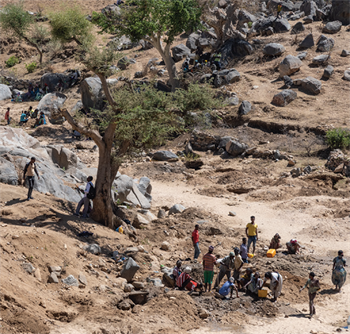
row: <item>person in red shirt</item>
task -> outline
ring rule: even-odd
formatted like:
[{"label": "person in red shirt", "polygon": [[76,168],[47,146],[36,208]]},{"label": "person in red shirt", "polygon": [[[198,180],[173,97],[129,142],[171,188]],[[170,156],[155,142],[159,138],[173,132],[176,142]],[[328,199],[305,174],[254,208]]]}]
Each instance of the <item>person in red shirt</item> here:
[{"label": "person in red shirt", "polygon": [[199,248],[199,225],[197,224],[195,225],[195,229],[192,233],[192,240],[194,248],[194,260],[197,260],[201,252]]}]

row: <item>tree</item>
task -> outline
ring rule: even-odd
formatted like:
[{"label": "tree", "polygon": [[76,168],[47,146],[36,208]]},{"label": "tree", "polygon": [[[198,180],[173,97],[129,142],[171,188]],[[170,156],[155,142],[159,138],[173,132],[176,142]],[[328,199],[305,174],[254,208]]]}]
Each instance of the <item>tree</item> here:
[{"label": "tree", "polygon": [[200,22],[201,10],[196,0],[126,0],[125,4],[121,6],[121,10],[117,12],[110,12],[109,15],[99,14],[94,12],[92,16],[92,22],[100,26],[103,32],[115,33],[120,37],[124,35],[128,37],[134,42],[144,39],[152,44],[157,50],[164,61],[169,75],[169,79],[173,92],[178,85],[177,74],[175,63],[170,54],[170,48],[176,36],[185,31],[196,29],[200,26]]},{"label": "tree", "polygon": [[9,4],[4,7],[0,12],[0,26],[3,32],[7,32],[12,36],[20,40],[24,40],[28,44],[36,48],[39,54],[39,62],[42,63],[43,55],[42,45],[47,38],[47,32],[45,28],[36,24],[32,15],[25,11],[23,7],[23,3],[19,2],[18,4]]}]

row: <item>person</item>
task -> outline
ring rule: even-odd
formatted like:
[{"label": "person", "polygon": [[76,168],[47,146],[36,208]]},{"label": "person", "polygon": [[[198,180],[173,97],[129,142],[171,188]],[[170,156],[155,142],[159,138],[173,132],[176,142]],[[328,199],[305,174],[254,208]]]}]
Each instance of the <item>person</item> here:
[{"label": "person", "polygon": [[45,116],[44,112],[40,112],[40,114],[39,118],[36,119],[36,122],[34,126],[36,129],[36,127],[42,125],[46,125],[46,123],[47,125]]},{"label": "person", "polygon": [[34,118],[32,116],[32,115],[34,112],[33,108],[34,107],[30,106],[27,113],[26,113],[28,117]]},{"label": "person", "polygon": [[50,91],[49,87],[47,83],[45,83],[44,86],[44,95],[48,94]]},{"label": "person", "polygon": [[31,118],[36,119],[38,115],[39,111],[40,110],[36,109],[32,112],[31,117]]},{"label": "person", "polygon": [[208,288],[209,293],[211,291],[211,287],[214,275],[214,265],[217,263],[216,258],[213,254],[214,248],[213,246],[209,246],[209,248],[208,253],[203,256],[203,260],[204,280],[204,288],[206,293],[209,284],[209,290]]},{"label": "person", "polygon": [[317,292],[320,288],[319,280],[315,279],[315,275],[312,271],[311,273],[310,271],[309,278],[305,284],[299,291],[300,292],[306,288],[307,286],[309,291],[308,293],[309,299],[309,303],[310,317],[317,313],[316,312],[314,304],[314,300]]},{"label": "person", "polygon": [[34,172],[37,176],[39,180],[40,178],[40,177],[37,170],[35,160],[36,162],[36,158],[35,157],[31,157],[31,160],[25,166],[24,170],[23,179],[27,181],[28,185],[28,191],[27,200],[33,199],[32,194],[34,186],[34,180],[35,182],[34,176],[35,178]]},{"label": "person", "polygon": [[251,268],[247,268],[244,275],[239,279],[238,284],[238,288],[240,289],[245,287],[251,280],[252,274],[252,270]]},{"label": "person", "polygon": [[192,240],[194,248],[194,260],[197,260],[199,256],[201,251],[200,252],[199,243],[199,225],[197,224],[196,223],[194,231],[192,233]]},{"label": "person", "polygon": [[244,263],[242,259],[240,254],[240,250],[237,248],[235,248],[234,251],[235,255],[234,266],[234,271],[233,276],[236,282],[238,282],[240,277],[240,270],[242,267]]},{"label": "person", "polygon": [[177,281],[177,280],[179,276],[181,273],[181,268],[182,262],[183,261],[179,260],[176,263],[176,265],[173,269],[173,274],[175,282],[175,286]]},{"label": "person", "polygon": [[7,125],[10,125],[11,118],[10,117],[10,108],[8,107],[6,112],[5,115],[5,121],[7,121]]},{"label": "person", "polygon": [[300,252],[300,248],[301,246],[297,241],[296,239],[291,239],[290,241],[286,243],[287,249],[289,254],[298,254]]},{"label": "person", "polygon": [[234,254],[233,252],[229,252],[231,253],[223,259],[222,260],[220,264],[219,271],[215,282],[214,289],[218,287],[223,277],[226,275],[228,280],[231,276],[231,271],[234,267]]},{"label": "person", "polygon": [[230,292],[230,297],[228,298],[232,298],[233,294],[233,290],[237,291],[236,292],[236,298],[239,298],[238,291],[238,290],[235,284],[234,283],[234,279],[233,277],[229,277],[228,281],[224,283],[222,287],[220,288],[219,293],[222,297],[223,298],[227,298]]},{"label": "person", "polygon": [[221,53],[215,53],[214,56],[214,62],[213,62],[216,67],[217,70],[221,70]]},{"label": "person", "polygon": [[270,289],[272,292],[274,297],[272,301],[275,302],[280,295],[281,293],[283,283],[283,279],[281,275],[277,272],[267,272],[266,274],[265,272],[265,277],[264,282],[266,282],[269,278],[270,280]]},{"label": "person", "polygon": [[262,289],[264,281],[260,278],[260,276],[259,272],[254,273],[256,274],[251,274],[251,276],[250,281],[245,284],[244,289],[246,290],[248,289],[251,293],[258,294],[258,291]]},{"label": "person", "polygon": [[74,215],[79,216],[80,212],[81,206],[84,205],[83,216],[81,217],[86,218],[88,218],[88,215],[87,215],[89,207],[90,201],[91,200],[87,197],[90,191],[91,187],[95,187],[94,186],[92,182],[93,178],[94,177],[90,176],[87,178],[87,182],[88,181],[86,185],[85,191],[80,190],[78,187],[79,191],[84,192],[84,196],[79,202],[77,206],[76,211],[74,214]]},{"label": "person", "polygon": [[244,263],[248,263],[248,257],[247,253],[248,255],[247,244],[247,238],[243,237],[245,238],[242,238],[242,243],[240,247],[240,254],[242,259]]},{"label": "person", "polygon": [[196,291],[202,293],[203,285],[202,283],[196,281],[191,278],[189,282],[185,285],[185,289],[187,289],[188,290],[190,295],[194,292]]},{"label": "person", "polygon": [[276,19],[280,17],[281,17],[282,5],[279,3],[277,7],[277,14]]},{"label": "person", "polygon": [[279,234],[277,232],[271,240],[269,249],[273,249],[278,250],[276,249],[281,248],[280,240],[281,238]]},{"label": "person", "polygon": [[191,269],[190,267],[186,267],[183,271],[178,277],[176,281],[176,284],[179,288],[181,290],[185,289],[186,285],[189,283],[190,283],[191,279],[190,275]]},{"label": "person", "polygon": [[247,224],[246,229],[246,235],[248,238],[247,252],[249,253],[250,246],[253,242],[253,254],[255,254],[255,250],[256,242],[258,239],[258,229],[257,231],[258,226],[255,222],[255,217],[253,216],[251,216],[251,222]]},{"label": "person", "polygon": [[346,277],[347,273],[344,267],[346,266],[346,261],[343,257],[343,252],[344,251],[340,250],[338,252],[338,256],[333,259],[332,278],[332,282],[336,287],[337,290],[338,289],[339,293],[346,280]]},{"label": "person", "polygon": [[26,123],[28,120],[28,119],[26,114],[23,110],[20,118],[20,124]]}]

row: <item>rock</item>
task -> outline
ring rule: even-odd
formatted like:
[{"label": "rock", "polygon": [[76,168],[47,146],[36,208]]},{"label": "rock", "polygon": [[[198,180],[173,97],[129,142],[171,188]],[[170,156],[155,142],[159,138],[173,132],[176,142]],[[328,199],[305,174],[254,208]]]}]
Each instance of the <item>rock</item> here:
[{"label": "rock", "polygon": [[113,38],[109,43],[108,41],[107,46],[112,48],[112,49],[117,51],[128,50],[132,48],[136,47],[140,44],[137,42],[132,42],[129,38],[124,35],[119,38]]},{"label": "rock", "polygon": [[273,104],[277,106],[283,107],[287,105],[291,102],[297,98],[297,94],[295,91],[288,89],[287,89],[275,95],[274,96],[272,101],[272,105]]},{"label": "rock", "polygon": [[58,113],[60,108],[61,110],[67,98],[67,96],[63,94],[58,92],[53,92],[55,93],[51,93],[47,94],[41,99],[37,108],[40,112],[42,111],[49,117],[51,117],[51,114],[55,112]]},{"label": "rock", "polygon": [[70,111],[70,114],[73,115],[77,112],[83,108],[83,104],[81,100],[79,100],[72,108]]},{"label": "rock", "polygon": [[303,78],[301,85],[303,89],[304,90],[309,93],[316,95],[320,93],[322,85],[320,81],[312,77],[308,77],[304,79]]},{"label": "rock", "polygon": [[224,104],[231,106],[235,106],[239,104],[239,98],[236,96],[234,96],[232,97],[227,98],[224,100]]},{"label": "rock", "polygon": [[321,35],[318,40],[317,45],[317,49],[316,51],[324,52],[328,52],[333,48],[335,43],[333,39],[331,38],[327,38],[326,36],[322,35]]},{"label": "rock", "polygon": [[225,66],[231,62],[234,58],[239,57],[244,57],[249,55],[253,53],[254,49],[250,43],[244,40],[243,40],[236,38],[231,38],[227,40],[226,40],[222,47],[221,47],[219,51],[222,55],[221,60],[222,64]]},{"label": "rock", "polygon": [[118,303],[117,307],[122,310],[130,310],[135,304],[131,301],[133,300],[126,299],[124,300],[119,303]]},{"label": "rock", "polygon": [[158,212],[157,217],[161,219],[161,218],[165,218],[166,217],[166,213],[164,209],[160,209]]},{"label": "rock", "polygon": [[347,81],[350,81],[350,70],[345,70],[344,72],[343,79]]},{"label": "rock", "polygon": [[62,270],[63,269],[59,266],[49,266],[49,271],[52,272],[56,272],[60,273]]},{"label": "rock", "polygon": [[70,80],[69,76],[65,74],[57,73],[46,73],[41,77],[40,82],[40,86],[44,91],[46,86],[48,86],[50,92],[56,92],[57,90],[58,85],[61,85],[63,89],[64,89],[68,88]]},{"label": "rock", "polygon": [[146,303],[149,292],[145,291],[134,291],[129,294],[129,298],[133,301],[132,302],[138,305],[142,305]]},{"label": "rock", "polygon": [[143,40],[139,40],[141,41],[139,42],[142,48],[140,49],[143,50],[148,50],[153,48],[154,47],[151,43],[147,41],[142,39]]},{"label": "rock", "polygon": [[288,165],[286,166],[290,167],[294,166],[296,162],[292,160],[288,160]]},{"label": "rock", "polygon": [[289,23],[286,19],[282,18],[278,18],[280,19],[275,20],[273,27],[275,32],[277,33],[281,33],[288,32],[291,28],[290,24]]},{"label": "rock", "polygon": [[176,46],[175,46],[171,49],[172,51],[172,55],[175,62],[179,62],[179,61],[183,60],[184,56],[188,56],[191,54],[191,50],[186,46],[184,44],[180,44]]},{"label": "rock", "polygon": [[341,164],[334,169],[334,173],[342,173],[344,168],[344,163]]},{"label": "rock", "polygon": [[207,319],[210,315],[210,314],[207,310],[203,309],[199,312],[199,317],[202,319]]},{"label": "rock", "polygon": [[86,286],[87,284],[87,280],[85,276],[86,275],[84,275],[80,273],[78,277],[79,282],[84,285]]},{"label": "rock", "polygon": [[167,161],[171,160],[172,161],[176,161],[178,160],[178,156],[175,154],[169,151],[161,150],[163,151],[159,151],[155,152],[152,158],[153,160],[162,161]]},{"label": "rock", "polygon": [[225,80],[227,84],[232,84],[230,83],[238,82],[240,79],[240,73],[236,70],[233,68],[232,68],[228,70],[230,71],[225,75]]},{"label": "rock", "polygon": [[263,36],[270,36],[274,34],[274,30],[273,27],[269,27],[265,29],[262,33]]},{"label": "rock", "polygon": [[258,19],[257,18],[246,10],[242,9],[240,9],[238,13],[238,20],[241,25],[245,24],[244,23],[254,22]]},{"label": "rock", "polygon": [[55,272],[51,272],[48,279],[48,283],[57,283],[55,284],[59,283],[57,276]]},{"label": "rock", "polygon": [[284,59],[279,65],[279,69],[280,77],[282,77],[286,75],[288,75],[288,76],[300,70],[300,68],[302,65],[302,63],[300,59],[294,56],[290,55],[284,58]]},{"label": "rock", "polygon": [[305,27],[302,22],[297,22],[293,27],[291,33],[292,34],[298,34],[304,31],[305,31]]},{"label": "rock", "polygon": [[342,26],[342,22],[338,21],[332,21],[334,22],[329,22],[324,26],[322,31],[323,33],[334,34],[340,31]]},{"label": "rock", "polygon": [[9,161],[2,157],[0,157],[0,182],[3,183],[13,185],[18,185],[18,175],[15,166]]},{"label": "rock", "polygon": [[101,253],[101,249],[99,245],[95,244],[90,244],[86,246],[85,245],[84,250],[92,254],[97,255]]},{"label": "rock", "polygon": [[308,16],[303,18],[304,24],[308,24],[313,23],[314,20],[313,20],[312,16]]},{"label": "rock", "polygon": [[322,65],[328,61],[330,57],[330,56],[326,54],[322,54],[322,55],[317,56],[312,59],[312,63],[316,65]]},{"label": "rock", "polygon": [[311,0],[304,0],[300,7],[300,11],[302,11],[304,12],[306,16],[310,16],[312,18],[316,18],[316,12],[317,6],[315,2]]},{"label": "rock", "polygon": [[7,85],[3,84],[0,84],[0,101],[10,99],[12,98],[12,94],[10,89]]},{"label": "rock", "polygon": [[35,267],[30,263],[23,263],[22,266],[23,269],[30,274],[34,273],[35,269]]},{"label": "rock", "polygon": [[134,286],[131,284],[125,284],[124,287],[124,292],[132,292],[134,290]]},{"label": "rock", "polygon": [[229,212],[229,216],[236,216],[237,215],[236,212],[230,211]]},{"label": "rock", "polygon": [[186,168],[191,169],[199,170],[204,164],[205,163],[201,160],[203,159],[195,159],[193,160],[189,160],[185,162],[185,164]]},{"label": "rock", "polygon": [[140,214],[136,214],[136,215],[132,224],[135,228],[141,228],[142,225],[148,225],[150,222],[144,217]]},{"label": "rock", "polygon": [[308,53],[306,52],[300,52],[302,53],[298,53],[297,57],[301,60],[305,59]]},{"label": "rock", "polygon": [[150,202],[140,191],[137,184],[135,183],[133,183],[132,192],[131,191],[127,197],[127,201],[132,202],[134,205],[139,206],[144,209],[150,209],[151,205]]},{"label": "rock", "polygon": [[314,44],[313,34],[311,33],[307,35],[304,39],[299,45],[300,48],[310,48],[315,45]]},{"label": "rock", "polygon": [[81,162],[77,155],[62,145],[50,145],[46,147],[48,153],[51,157],[53,163],[57,164],[62,168],[68,171],[69,170],[73,167],[73,168],[77,168],[81,169],[85,167],[85,165],[81,163]]},{"label": "rock", "polygon": [[162,280],[159,278],[148,278],[149,281],[156,287],[164,287],[163,283],[162,285]]},{"label": "rock", "polygon": [[343,25],[349,25],[350,23],[350,2],[347,0],[332,0],[332,6],[330,14],[330,18],[333,20],[337,20],[341,21]]},{"label": "rock", "polygon": [[328,65],[324,70],[323,77],[329,79],[334,72],[334,68],[330,65]]},{"label": "rock", "polygon": [[96,109],[101,110],[104,108],[105,104],[104,100],[105,98],[102,86],[101,80],[97,77],[89,77],[82,81],[80,87],[81,95],[81,99],[85,110],[87,111],[91,109]]},{"label": "rock", "polygon": [[347,57],[350,56],[350,51],[346,50],[342,50],[341,56],[343,57]]},{"label": "rock", "polygon": [[160,249],[161,247],[161,249],[166,251],[171,250],[171,246],[169,242],[165,241],[163,242],[162,243]]},{"label": "rock", "polygon": [[302,173],[300,168],[293,168],[290,172],[293,177],[297,177],[301,175],[301,173]]},{"label": "rock", "polygon": [[145,286],[144,283],[140,282],[133,282],[132,284],[136,290],[139,290],[144,289]]},{"label": "rock", "polygon": [[176,204],[172,206],[169,210],[169,215],[175,214],[183,212],[186,208],[182,205],[180,204]]},{"label": "rock", "polygon": [[285,52],[285,48],[283,45],[276,43],[269,43],[264,47],[263,52],[265,55],[272,56],[278,56]]},{"label": "rock", "polygon": [[251,111],[252,107],[250,102],[248,101],[242,101],[242,102],[239,108],[239,112],[238,110],[239,115],[246,115]]},{"label": "rock", "polygon": [[131,282],[135,274],[140,267],[139,266],[132,258],[129,258],[126,263],[125,263],[123,268],[120,273],[120,277],[124,278],[128,281],[126,282]]},{"label": "rock", "polygon": [[234,140],[230,140],[226,145],[226,151],[232,156],[237,156],[243,153],[248,147],[248,145],[239,142]]},{"label": "rock", "polygon": [[64,279],[60,280],[65,284],[70,286],[74,286],[78,287],[79,285],[79,283],[77,279],[75,279],[73,275],[70,275]]},{"label": "rock", "polygon": [[197,48],[197,41],[199,40],[200,36],[200,34],[196,32],[190,34],[186,42],[186,47],[190,49],[191,51],[195,51]]},{"label": "rock", "polygon": [[122,70],[126,70],[131,63],[129,58],[126,56],[125,56],[119,60],[117,64],[117,67],[121,69]]},{"label": "rock", "polygon": [[143,196],[144,195],[147,199],[149,201],[153,200],[151,195],[152,189],[151,180],[147,177],[141,177],[139,182],[137,185],[137,186]]}]

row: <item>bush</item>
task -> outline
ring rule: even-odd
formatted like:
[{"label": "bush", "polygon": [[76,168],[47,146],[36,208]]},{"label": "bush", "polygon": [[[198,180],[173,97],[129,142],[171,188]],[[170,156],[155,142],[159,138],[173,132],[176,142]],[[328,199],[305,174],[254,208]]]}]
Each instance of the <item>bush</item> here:
[{"label": "bush", "polygon": [[35,62],[31,62],[33,63],[25,64],[26,70],[27,68],[28,73],[33,73],[35,70],[37,66],[37,63]]},{"label": "bush", "polygon": [[342,148],[349,149],[350,147],[350,130],[346,129],[336,128],[338,129],[334,129],[327,131],[326,136],[326,141],[328,145],[329,145],[331,149],[344,149]]},{"label": "bush", "polygon": [[15,56],[11,56],[7,61],[5,61],[7,67],[9,68],[14,66],[19,63],[19,59]]}]

